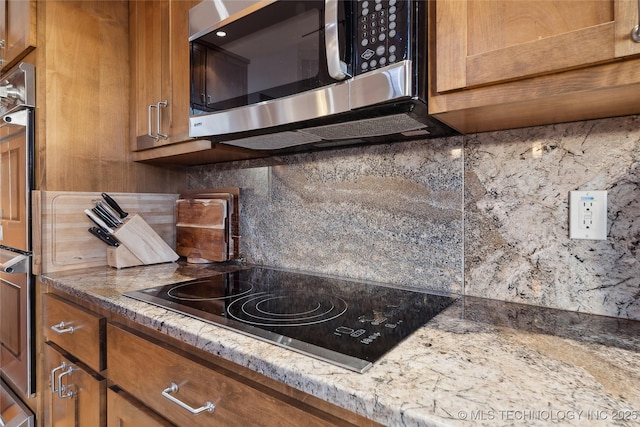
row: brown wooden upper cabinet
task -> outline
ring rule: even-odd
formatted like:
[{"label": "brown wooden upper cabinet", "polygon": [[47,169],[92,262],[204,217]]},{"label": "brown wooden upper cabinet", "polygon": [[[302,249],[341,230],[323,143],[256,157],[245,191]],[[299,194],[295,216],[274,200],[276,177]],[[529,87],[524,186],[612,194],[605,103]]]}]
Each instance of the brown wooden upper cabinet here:
[{"label": "brown wooden upper cabinet", "polygon": [[134,151],[166,145],[189,140],[189,52],[188,29],[188,10],[199,1],[161,0],[163,1],[130,1],[130,11],[132,96],[132,147]]},{"label": "brown wooden upper cabinet", "polygon": [[[129,2],[131,53],[131,148],[134,161],[168,165],[188,165],[237,160],[265,156],[265,154],[228,146],[222,146],[205,139],[189,138],[190,86],[190,51],[188,21],[189,9],[202,0],[137,0]],[[202,85],[208,85],[210,90],[217,90],[215,78],[203,75]],[[223,65],[232,72],[237,71],[237,66],[229,61]],[[204,54],[201,59],[215,60],[217,56]]]},{"label": "brown wooden upper cabinet", "polygon": [[[602,0],[586,1],[547,0],[537,1],[499,0],[436,0],[430,10],[432,44],[430,112],[462,132],[480,131],[635,113],[640,112],[640,102],[622,92],[632,90],[639,91],[640,75],[637,58],[640,53],[640,44],[632,41],[631,32],[638,23],[638,0]],[[592,106],[578,105],[592,101]]]},{"label": "brown wooden upper cabinet", "polygon": [[36,46],[36,4],[35,0],[0,0],[0,69],[4,71],[12,66],[29,53]]}]

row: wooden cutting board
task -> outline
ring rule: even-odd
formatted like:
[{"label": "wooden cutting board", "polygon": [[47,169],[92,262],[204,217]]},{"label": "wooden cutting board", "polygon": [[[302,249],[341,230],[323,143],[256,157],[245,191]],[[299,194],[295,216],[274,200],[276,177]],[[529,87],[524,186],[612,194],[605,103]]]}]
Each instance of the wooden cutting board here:
[{"label": "wooden cutting board", "polygon": [[234,187],[228,188],[216,188],[192,190],[185,190],[180,195],[180,199],[221,199],[227,201],[227,209],[228,255],[229,259],[236,259],[240,258],[240,222],[239,218],[240,188]]},{"label": "wooden cutting board", "polygon": [[229,260],[228,243],[228,205],[227,200],[219,199],[179,199],[176,203],[176,251],[179,255],[187,257],[189,262],[207,262],[212,261],[219,262]]},{"label": "wooden cutting board", "polygon": [[[34,253],[33,268],[34,274],[38,274],[107,265],[107,246],[89,233],[88,228],[94,225],[84,214],[84,209],[93,208],[93,199],[101,199],[101,193],[93,192],[76,192],[32,191],[33,217],[33,245]],[[131,217],[138,213],[164,241],[168,246],[173,248],[175,244],[175,202],[179,198],[179,194],[141,193],[109,193]]]}]

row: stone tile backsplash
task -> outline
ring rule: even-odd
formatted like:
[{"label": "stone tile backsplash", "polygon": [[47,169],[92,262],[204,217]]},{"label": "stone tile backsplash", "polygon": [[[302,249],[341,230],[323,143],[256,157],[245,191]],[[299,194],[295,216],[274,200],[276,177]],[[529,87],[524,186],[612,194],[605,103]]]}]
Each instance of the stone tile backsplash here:
[{"label": "stone tile backsplash", "polygon": [[[353,148],[188,168],[188,187],[194,189],[234,186],[243,188],[241,206],[242,253],[246,261],[264,265],[442,291],[604,315],[640,319],[640,116],[625,117],[437,139]],[[607,241],[569,240],[568,235],[568,193],[572,190],[608,190],[608,237]]]},{"label": "stone tile backsplash", "polygon": [[248,262],[264,265],[442,291],[461,292],[463,283],[462,137],[446,139],[352,148],[267,159],[189,168],[188,188],[206,188],[232,186],[241,187],[241,251]]},{"label": "stone tile backsplash", "polygon": [[[465,141],[465,290],[467,294],[536,305],[640,320],[640,116],[633,116],[466,136]],[[570,190],[608,190],[608,240],[569,240],[569,197]]]}]

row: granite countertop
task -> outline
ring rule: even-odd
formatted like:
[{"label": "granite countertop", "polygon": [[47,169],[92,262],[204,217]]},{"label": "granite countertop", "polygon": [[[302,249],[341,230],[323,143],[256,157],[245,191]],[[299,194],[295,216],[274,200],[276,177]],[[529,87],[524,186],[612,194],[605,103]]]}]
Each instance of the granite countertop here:
[{"label": "granite countertop", "polygon": [[123,296],[124,292],[211,275],[210,267],[172,263],[118,270],[108,267],[101,267],[48,274],[39,278],[43,283],[117,313],[138,323],[161,331],[196,347],[251,369],[332,403],[390,426],[465,425],[640,425],[640,322],[535,307],[469,297],[461,298],[387,354],[364,374],[356,373],[226,329]]}]

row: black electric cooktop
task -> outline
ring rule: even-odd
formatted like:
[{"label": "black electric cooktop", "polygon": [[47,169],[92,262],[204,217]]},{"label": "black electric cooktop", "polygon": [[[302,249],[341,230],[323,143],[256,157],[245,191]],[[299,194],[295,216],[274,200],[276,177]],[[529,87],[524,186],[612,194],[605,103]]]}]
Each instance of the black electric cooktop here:
[{"label": "black electric cooktop", "polygon": [[365,371],[388,351],[452,303],[455,297],[332,278],[257,267],[226,273],[189,281],[125,293],[129,297],[144,301],[255,337],[361,373]]}]

